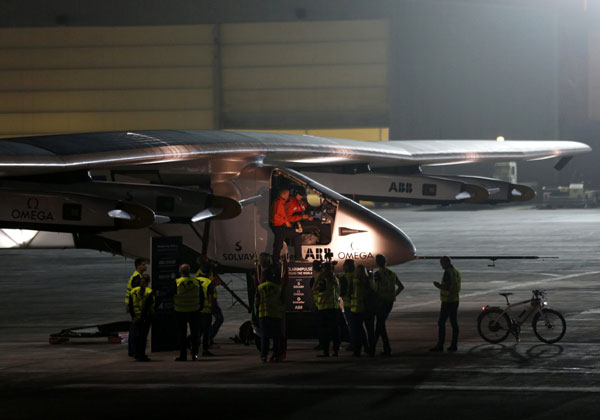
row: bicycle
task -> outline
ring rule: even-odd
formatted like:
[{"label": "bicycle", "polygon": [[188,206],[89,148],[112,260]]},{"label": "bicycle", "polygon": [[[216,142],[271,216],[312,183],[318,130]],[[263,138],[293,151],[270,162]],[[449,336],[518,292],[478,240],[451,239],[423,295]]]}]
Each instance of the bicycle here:
[{"label": "bicycle", "polygon": [[[498,307],[483,306],[477,320],[477,326],[479,335],[486,341],[492,343],[498,343],[506,339],[510,332],[515,336],[517,343],[520,341],[520,335],[521,327],[533,313],[532,325],[535,336],[542,342],[550,344],[560,341],[563,337],[566,331],[566,323],[564,317],[557,311],[546,307],[548,303],[545,299],[546,292],[543,290],[533,290],[531,299],[514,304],[510,304],[508,297],[513,293],[500,293],[506,300],[507,305],[505,309]],[[529,308],[523,310],[516,320],[512,314],[512,307],[529,304]]]}]

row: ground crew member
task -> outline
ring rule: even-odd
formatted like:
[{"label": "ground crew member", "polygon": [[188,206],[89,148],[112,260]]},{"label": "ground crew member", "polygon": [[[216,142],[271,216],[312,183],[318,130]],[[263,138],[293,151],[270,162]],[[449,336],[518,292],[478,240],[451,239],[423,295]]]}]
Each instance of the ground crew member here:
[{"label": "ground crew member", "polygon": [[338,280],[333,271],[333,265],[329,262],[325,262],[322,267],[322,271],[315,283],[314,288],[318,293],[316,300],[318,322],[320,327],[320,343],[323,353],[317,357],[329,357],[330,342],[333,342],[333,356],[337,358],[340,345],[340,338],[338,325],[339,303],[339,296],[340,290]]},{"label": "ground crew member", "polygon": [[351,295],[350,293],[352,284],[356,275],[356,268],[354,260],[350,259],[346,259],[343,265],[344,273],[338,277],[340,288],[340,297],[341,295],[344,311],[344,318],[347,326],[351,344],[348,350],[352,350],[354,344],[353,340],[354,336],[351,315]]},{"label": "ground crew member", "polygon": [[[312,292],[313,296],[313,301],[315,304],[315,307],[320,293],[315,289],[315,285],[318,279],[322,269],[322,261],[318,260],[313,260],[312,265],[312,276],[309,282],[309,287]],[[321,344],[319,323],[317,318],[314,325],[314,331],[316,331],[316,335],[318,338],[318,342],[314,349],[315,350],[322,350]]]},{"label": "ground crew member", "polygon": [[150,329],[152,316],[154,312],[155,299],[153,291],[148,286],[150,282],[150,278],[148,274],[143,274],[140,281],[140,285],[132,289],[130,293],[129,306],[129,312],[132,318],[132,324],[136,332],[137,337],[135,359],[138,361],[148,361],[150,360],[146,354],[147,337]]},{"label": "ground crew member", "polygon": [[272,362],[280,362],[282,322],[284,310],[283,302],[284,298],[283,289],[279,282],[280,278],[277,265],[271,264],[262,270],[261,281],[257,289],[255,300],[258,310],[259,324],[261,332],[261,361],[265,364],[269,352],[270,338],[273,342],[273,349]]},{"label": "ground crew member", "polygon": [[214,267],[206,255],[203,254],[198,257],[197,261],[199,265],[199,269],[197,270],[196,277],[204,277],[208,278],[213,282],[214,288],[214,298],[212,304],[212,315],[213,319],[210,327],[209,340],[209,347],[215,346],[214,339],[218,333],[218,332],[224,321],[223,313],[218,302],[218,297],[217,286],[221,285],[222,281],[216,272]]},{"label": "ground crew member", "polygon": [[373,280],[363,265],[359,265],[354,276],[349,286],[350,302],[351,318],[353,334],[353,356],[360,357],[362,347],[370,357],[374,357],[374,347],[375,339],[374,324],[376,305]]},{"label": "ground crew member", "polygon": [[179,269],[181,277],[175,280],[176,291],[174,298],[174,306],[178,328],[178,335],[180,351],[180,355],[174,360],[179,361],[183,361],[187,360],[187,328],[189,323],[192,345],[192,360],[197,360],[199,347],[198,345],[200,316],[200,312],[204,307],[205,298],[203,288],[198,280],[190,275],[190,266],[187,264],[182,264]]},{"label": "ground crew member", "polygon": [[270,224],[275,237],[274,236],[273,249],[273,261],[275,262],[280,260],[280,255],[284,240],[288,239],[292,240],[294,247],[296,261],[303,261],[301,250],[301,235],[292,227],[292,223],[288,219],[285,208],[285,204],[289,197],[289,189],[285,188],[279,191],[278,198],[272,203],[270,215]]},{"label": "ground crew member", "polygon": [[395,273],[386,267],[387,261],[385,255],[379,254],[375,256],[378,269],[374,277],[374,288],[377,302],[376,313],[376,318],[375,339],[373,347],[374,352],[380,336],[383,342],[383,349],[382,356],[391,356],[391,350],[386,327],[386,321],[392,309],[396,296],[405,288],[402,284]]},{"label": "ground crew member", "polygon": [[205,297],[204,306],[200,313],[200,324],[199,335],[202,339],[202,356],[206,357],[214,355],[209,351],[210,339],[210,332],[212,320],[213,306],[215,299],[215,286],[211,279],[207,277],[199,276],[197,278],[201,285]]},{"label": "ground crew member", "polygon": [[[125,306],[126,312],[130,313],[130,294],[132,289],[139,286],[143,274],[147,268],[147,264],[148,260],[144,258],[137,258],[134,262],[135,270],[133,274],[131,275],[127,286],[125,300]],[[137,338],[136,334],[138,330],[134,327],[132,322],[130,326],[128,338],[128,355],[131,357],[135,357],[136,349],[136,344]]]},{"label": "ground crew member", "polygon": [[440,290],[440,295],[441,305],[438,323],[438,343],[430,350],[436,352],[443,351],[445,338],[445,323],[449,317],[452,328],[452,338],[451,345],[446,350],[450,352],[456,352],[459,332],[459,328],[457,320],[457,312],[459,304],[459,295],[461,288],[461,273],[453,266],[449,257],[445,256],[440,259],[440,264],[444,271],[442,282],[433,282],[434,286]]}]

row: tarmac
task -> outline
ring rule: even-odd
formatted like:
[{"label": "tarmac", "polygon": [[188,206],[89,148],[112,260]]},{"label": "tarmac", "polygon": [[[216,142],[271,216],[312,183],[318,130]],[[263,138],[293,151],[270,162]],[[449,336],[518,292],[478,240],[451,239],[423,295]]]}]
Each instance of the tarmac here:
[{"label": "tarmac", "polygon": [[[137,363],[127,356],[126,344],[110,344],[101,339],[75,340],[59,345],[49,345],[47,336],[64,328],[126,320],[123,301],[126,282],[134,267],[131,260],[87,250],[3,250],[0,254],[3,270],[0,280],[0,419],[163,418],[284,418],[288,419],[345,418],[469,419],[482,418],[556,419],[560,418],[595,419],[600,417],[600,328],[600,209],[538,210],[528,207],[487,208],[477,211],[425,207],[377,211],[403,229],[415,242],[419,255],[540,255],[559,259],[497,261],[494,268],[481,260],[455,260],[463,278],[459,319],[461,329],[458,353],[430,353],[436,340],[439,296],[432,283],[443,275],[437,261],[425,260],[394,267],[406,289],[396,302],[388,324],[393,357],[355,358],[343,350],[338,358],[316,358],[315,340],[290,340],[286,362],[261,364],[256,348],[235,343],[230,339],[249,315],[223,292],[218,296],[226,319],[217,340],[215,356],[195,362],[175,363],[173,352],[150,353],[151,363]],[[513,292],[515,301],[529,299],[532,289],[546,289],[549,305],[566,316],[567,332],[561,342],[550,346],[537,340],[530,325],[523,325],[520,344],[511,335],[501,344],[487,344],[478,335],[475,321],[483,305],[503,305],[499,292]],[[228,276],[229,285],[245,297],[242,278]]]}]

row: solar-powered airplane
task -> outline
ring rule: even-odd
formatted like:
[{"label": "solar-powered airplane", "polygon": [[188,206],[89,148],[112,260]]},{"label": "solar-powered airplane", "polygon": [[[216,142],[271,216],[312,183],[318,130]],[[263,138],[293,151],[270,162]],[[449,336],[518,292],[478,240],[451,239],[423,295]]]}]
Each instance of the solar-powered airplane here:
[{"label": "solar-powered airplane", "polygon": [[218,262],[224,271],[250,271],[258,253],[272,251],[273,235],[269,225],[269,206],[280,188],[299,187],[307,191],[314,221],[303,233],[302,254],[306,260],[321,259],[330,252],[335,260],[353,258],[368,267],[373,267],[375,254],[384,252],[390,265],[400,264],[417,258],[416,248],[403,230],[347,197],[426,204],[453,203],[493,203],[529,200],[536,194],[529,187],[487,178],[463,176],[434,176],[421,172],[427,166],[475,162],[528,161],[560,157],[557,167],[563,167],[572,156],[591,151],[586,144],[566,141],[402,141],[366,142],[298,135],[253,132],[205,131],[136,131],[40,136],[0,140],[0,248],[90,248],[127,256],[148,256],[150,239],[155,236],[181,236],[185,246]]}]

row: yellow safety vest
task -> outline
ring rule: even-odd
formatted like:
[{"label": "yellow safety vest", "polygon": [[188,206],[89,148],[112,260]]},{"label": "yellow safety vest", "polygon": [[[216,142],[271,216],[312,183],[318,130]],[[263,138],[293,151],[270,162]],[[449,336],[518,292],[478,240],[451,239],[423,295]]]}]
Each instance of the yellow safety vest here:
[{"label": "yellow safety vest", "polygon": [[356,272],[353,272],[349,273],[344,273],[342,277],[345,278],[347,287],[346,289],[346,293],[343,295],[341,295],[344,305],[345,310],[346,308],[350,309],[351,307],[351,297],[350,290],[355,278],[356,278]]},{"label": "yellow safety vest", "polygon": [[377,272],[379,275],[379,281],[375,281],[376,292],[376,296],[378,301],[389,302],[394,302],[396,298],[395,288],[396,274],[388,268],[384,267],[378,270]]},{"label": "yellow safety vest", "polygon": [[212,282],[212,280],[208,278],[204,277],[197,277],[197,279],[200,283],[202,287],[204,294],[205,297],[204,306],[201,312],[201,313],[206,314],[211,314],[212,312],[212,303],[209,298],[208,291],[208,289]]},{"label": "yellow safety vest", "polygon": [[133,284],[134,278],[138,277],[139,275],[140,279],[142,275],[136,270],[131,276],[128,282],[126,293],[125,302],[127,304],[129,304],[129,299],[131,291],[133,288],[139,286],[139,280],[138,278],[138,283],[135,287]]},{"label": "yellow safety vest", "polygon": [[459,295],[461,288],[461,274],[457,269],[452,266],[446,269],[444,273],[448,273],[450,277],[450,281],[447,289],[440,288],[440,300],[443,302],[459,302]]},{"label": "yellow safety vest", "polygon": [[200,310],[200,299],[201,287],[200,283],[196,278],[188,277],[183,277],[176,279],[177,291],[174,297],[174,309],[178,312],[192,312]]},{"label": "yellow safety vest", "polygon": [[148,287],[146,287],[143,296],[141,293],[141,287],[138,286],[132,289],[130,294],[130,298],[132,299],[134,311],[134,316],[140,317],[146,305],[151,305],[146,313],[151,314],[154,312],[154,297],[152,294],[152,290]]},{"label": "yellow safety vest", "polygon": [[337,278],[333,274],[325,279],[325,290],[319,293],[315,302],[318,310],[335,309],[339,309],[339,283]]},{"label": "yellow safety vest", "polygon": [[258,287],[258,292],[260,301],[259,304],[259,318],[268,317],[279,318],[283,318],[283,305],[281,298],[282,289],[280,285],[269,281],[261,283]]},{"label": "yellow safety vest", "polygon": [[356,313],[365,313],[365,302],[367,290],[365,290],[365,285],[360,280],[357,276],[354,276],[352,283],[351,306],[351,312]]},{"label": "yellow safety vest", "polygon": [[[211,273],[210,276],[206,276],[206,274],[199,268],[196,274],[197,279],[198,278],[200,277],[209,278],[213,283],[214,281],[214,273]],[[215,286],[213,290],[213,296],[215,301],[217,300],[218,292],[217,293],[216,283]]]}]

